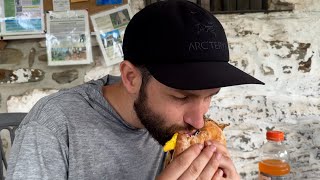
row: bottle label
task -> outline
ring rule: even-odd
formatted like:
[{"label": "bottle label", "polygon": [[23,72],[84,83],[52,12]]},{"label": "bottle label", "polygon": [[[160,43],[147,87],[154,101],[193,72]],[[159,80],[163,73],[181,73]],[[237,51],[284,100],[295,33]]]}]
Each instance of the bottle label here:
[{"label": "bottle label", "polygon": [[260,172],[259,175],[259,180],[287,180],[291,179],[289,177],[289,173],[288,175],[280,176],[274,176]]}]

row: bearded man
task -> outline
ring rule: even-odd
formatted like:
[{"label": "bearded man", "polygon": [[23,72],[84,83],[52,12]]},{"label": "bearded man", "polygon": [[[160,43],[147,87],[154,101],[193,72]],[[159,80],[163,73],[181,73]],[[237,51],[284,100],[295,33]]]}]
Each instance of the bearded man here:
[{"label": "bearded man", "polygon": [[121,77],[108,75],[98,80],[94,80],[70,89],[62,90],[40,100],[31,110],[18,128],[9,161],[7,179],[30,179],[34,180],[53,179],[88,179],[92,180],[113,179],[240,179],[231,159],[221,154],[229,154],[224,146],[216,142],[208,142],[204,144],[195,144],[182,153],[167,167],[163,169],[165,154],[162,149],[165,142],[169,140],[175,132],[179,132],[191,134],[204,126],[203,116],[208,111],[212,96],[216,95],[222,87],[244,84],[263,84],[262,82],[229,64],[229,52],[226,35],[220,22],[209,12],[192,2],[181,0],[170,0],[157,2],[144,8],[133,17],[126,29],[123,41],[124,60],[119,66]]}]

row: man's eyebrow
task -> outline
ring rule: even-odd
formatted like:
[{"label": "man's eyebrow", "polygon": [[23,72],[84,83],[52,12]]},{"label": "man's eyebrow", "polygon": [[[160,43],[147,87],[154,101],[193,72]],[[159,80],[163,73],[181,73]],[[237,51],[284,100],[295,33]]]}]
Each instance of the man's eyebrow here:
[{"label": "man's eyebrow", "polygon": [[221,89],[218,90],[218,91],[210,95],[212,96],[217,95],[220,91]]},{"label": "man's eyebrow", "polygon": [[212,97],[216,95],[220,92],[220,88],[218,91],[207,96],[208,97]]},{"label": "man's eyebrow", "polygon": [[[191,96],[196,97],[200,95],[187,91],[183,90],[176,90],[176,92],[180,93],[186,96],[190,96],[193,97]],[[218,91],[207,96],[208,97],[214,96],[215,95],[219,93],[220,92],[220,88]]]}]

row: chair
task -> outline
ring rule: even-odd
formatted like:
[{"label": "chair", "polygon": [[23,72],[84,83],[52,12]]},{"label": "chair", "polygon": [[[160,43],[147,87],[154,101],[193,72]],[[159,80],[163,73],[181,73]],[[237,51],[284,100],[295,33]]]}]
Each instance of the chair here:
[{"label": "chair", "polygon": [[[11,147],[14,140],[15,132],[16,129],[19,125],[27,113],[0,113],[0,133],[2,130],[6,130],[9,131],[10,141],[10,147]],[[0,163],[0,180],[4,180],[5,174],[4,174],[7,169],[7,161],[4,146],[2,139],[3,139],[1,133],[0,136],[0,148],[1,152],[0,154],[2,161],[2,163]]]}]

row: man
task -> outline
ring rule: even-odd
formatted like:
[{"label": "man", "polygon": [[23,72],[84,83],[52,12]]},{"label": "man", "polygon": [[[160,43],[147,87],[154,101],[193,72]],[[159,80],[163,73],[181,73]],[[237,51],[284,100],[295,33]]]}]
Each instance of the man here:
[{"label": "man", "polygon": [[192,133],[204,125],[203,116],[208,110],[212,96],[218,93],[221,87],[243,84],[264,84],[258,80],[228,64],[229,56],[227,41],[223,28],[217,19],[204,9],[188,1],[170,0],[155,3],[143,9],[133,17],[126,29],[123,44],[124,60],[120,65],[121,77],[107,76],[99,80],[90,82],[67,90],[62,90],[39,101],[25,118],[18,129],[9,162],[8,179],[141,179],[234,179],[240,179],[228,155],[227,149],[217,142],[207,142],[203,145],[197,144],[192,146],[176,158],[167,168],[163,169],[165,154],[162,150],[162,146],[176,132]]}]

